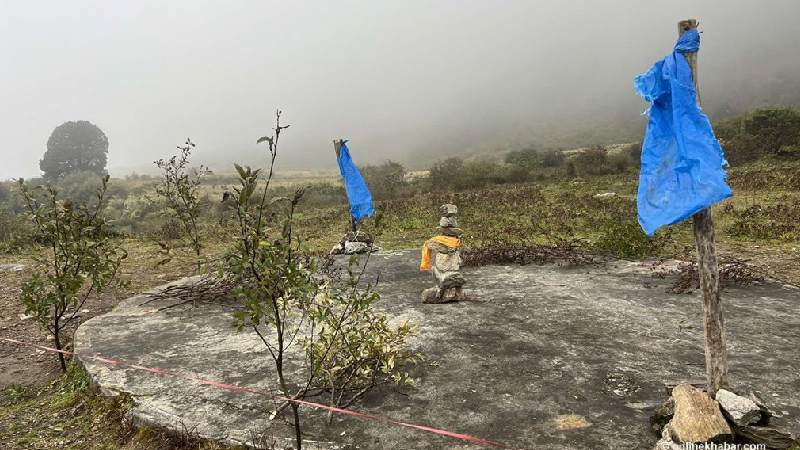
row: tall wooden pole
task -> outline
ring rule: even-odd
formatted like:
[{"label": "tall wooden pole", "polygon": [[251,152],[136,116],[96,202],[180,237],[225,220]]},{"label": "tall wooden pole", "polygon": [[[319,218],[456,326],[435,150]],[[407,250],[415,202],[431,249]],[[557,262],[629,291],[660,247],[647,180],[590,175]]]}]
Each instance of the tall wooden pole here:
[{"label": "tall wooden pole", "polygon": [[[337,161],[341,152],[341,147],[343,143],[343,139],[335,139],[333,141],[335,153],[336,153]],[[357,222],[354,217],[353,218],[351,214],[350,221],[350,228],[354,235],[357,231]]]},{"label": "tall wooden pole", "polygon": [[[728,387],[727,370],[727,356],[723,314],[719,289],[719,272],[715,248],[714,223],[710,207],[693,215],[693,230],[696,243],[698,260],[698,269],[703,296],[704,314],[705,356],[708,391],[713,398],[719,389]],[[697,101],[700,105],[700,95],[697,71],[697,53],[683,53],[691,68],[693,79],[697,94]],[[678,22],[679,36],[685,32],[698,26],[697,20],[691,19]]]}]

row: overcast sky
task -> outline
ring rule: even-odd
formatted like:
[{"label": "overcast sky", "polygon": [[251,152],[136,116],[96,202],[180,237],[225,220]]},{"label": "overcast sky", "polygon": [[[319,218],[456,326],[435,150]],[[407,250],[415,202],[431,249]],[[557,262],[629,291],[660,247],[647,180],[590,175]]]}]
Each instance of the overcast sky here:
[{"label": "overcast sky", "polygon": [[632,77],[672,50],[680,18],[700,17],[703,36],[700,65],[702,87],[713,97],[798,73],[800,44],[799,0],[684,0],[664,2],[633,0],[468,1],[464,0],[408,1],[106,1],[0,1],[0,137],[0,178],[38,175],[38,163],[52,129],[68,120],[90,120],[109,136],[109,168],[113,176],[151,166],[152,160],[168,155],[189,136],[197,143],[197,160],[226,171],[234,159],[251,163],[260,152],[254,142],[271,127],[275,108],[280,107],[292,128],[285,133],[279,165],[284,168],[333,168],[332,137],[351,138],[351,149],[358,163],[378,162],[391,158],[411,163],[422,154],[434,159],[459,147],[487,148],[525,141],[553,124],[580,128],[583,122],[609,115],[635,118],[644,109],[631,88]]}]

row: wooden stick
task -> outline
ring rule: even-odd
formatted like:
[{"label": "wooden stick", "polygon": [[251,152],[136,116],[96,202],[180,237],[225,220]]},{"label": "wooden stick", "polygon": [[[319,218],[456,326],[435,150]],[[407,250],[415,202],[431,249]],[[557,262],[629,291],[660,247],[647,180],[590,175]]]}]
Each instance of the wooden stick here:
[{"label": "wooden stick", "polygon": [[[704,316],[705,353],[707,384],[709,393],[713,398],[719,389],[728,387],[727,370],[727,356],[723,314],[719,289],[719,272],[716,254],[714,234],[714,223],[710,207],[695,214],[693,218],[693,228],[698,256],[698,268],[703,296]],[[700,98],[697,71],[697,53],[683,53],[691,68],[693,79],[697,94],[697,100],[700,105]],[[691,19],[678,22],[679,36],[685,32],[698,26],[697,20]]]},{"label": "wooden stick", "polygon": [[[341,151],[341,147],[343,143],[343,139],[334,139],[333,142],[336,155],[338,161]],[[357,233],[357,226],[358,224],[354,217],[350,216],[350,228],[353,233]]]},{"label": "wooden stick", "polygon": [[338,160],[341,152],[341,148],[343,141],[342,139],[334,139],[333,141],[335,152]]}]

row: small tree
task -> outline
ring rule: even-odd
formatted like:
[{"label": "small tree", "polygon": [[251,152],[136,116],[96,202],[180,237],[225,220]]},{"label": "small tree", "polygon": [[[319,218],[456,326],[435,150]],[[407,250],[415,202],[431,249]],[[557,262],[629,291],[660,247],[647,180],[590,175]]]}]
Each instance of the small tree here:
[{"label": "small tree", "polygon": [[373,196],[377,199],[391,199],[396,197],[402,190],[405,185],[406,168],[398,162],[388,161],[378,166],[367,166],[362,169],[363,176]]},{"label": "small tree", "polygon": [[53,179],[72,172],[81,171],[89,171],[104,176],[107,162],[108,139],[100,128],[88,121],[69,121],[55,128],[47,142],[47,150],[40,161],[40,167],[46,178]]},{"label": "small tree", "polygon": [[160,181],[156,188],[156,192],[165,199],[167,208],[175,214],[181,223],[184,233],[189,239],[197,258],[201,256],[202,247],[198,219],[200,211],[200,205],[197,192],[203,177],[207,172],[207,168],[201,165],[199,169],[193,171],[189,169],[189,159],[195,144],[188,138],[183,146],[177,146],[181,153],[173,156],[168,160],[160,159],[154,163],[164,172]]},{"label": "small tree", "polygon": [[[30,188],[20,178],[19,186],[35,231],[37,241],[45,247],[43,254],[37,258],[37,267],[29,280],[23,284],[21,300],[26,309],[26,314],[32,315],[53,337],[57,349],[63,349],[62,332],[80,319],[79,313],[90,295],[100,293],[115,280],[120,264],[128,254],[110,238],[109,222],[102,216],[109,177],[104,175],[100,188],[96,191],[96,202],[92,207],[60,199],[57,190],[51,185]],[[58,354],[62,371],[66,372],[66,363],[63,354]],[[43,195],[38,195],[32,189],[44,190]]]},{"label": "small tree", "polygon": [[[281,132],[289,127],[281,125],[278,110],[273,136],[259,138],[258,143],[267,142],[270,159],[268,172],[262,180],[261,171],[236,165],[240,186],[234,188],[233,198],[237,207],[239,234],[236,245],[229,254],[222,276],[231,278],[237,287],[233,294],[244,304],[234,315],[234,322],[239,331],[250,327],[266,346],[274,364],[279,389],[287,401],[276,408],[275,415],[290,406],[298,450],[302,448],[301,420],[296,400],[327,393],[334,404],[346,407],[374,386],[383,382],[410,383],[409,375],[399,372],[398,366],[415,359],[415,354],[404,349],[406,338],[412,333],[407,323],[395,329],[389,326],[385,317],[371,308],[378,297],[369,287],[362,287],[360,281],[366,262],[359,274],[350,269],[349,283],[342,285],[323,271],[317,259],[305,251],[293,230],[293,216],[305,191],[299,190],[290,198],[267,199]],[[287,366],[293,360],[306,368],[293,379],[289,378]],[[291,351],[296,344],[304,351]]]}]

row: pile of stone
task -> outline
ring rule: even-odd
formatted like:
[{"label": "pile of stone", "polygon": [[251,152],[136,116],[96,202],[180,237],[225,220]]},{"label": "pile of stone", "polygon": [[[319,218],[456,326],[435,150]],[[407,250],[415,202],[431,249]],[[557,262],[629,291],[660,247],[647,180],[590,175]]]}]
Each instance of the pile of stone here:
[{"label": "pile of stone", "polygon": [[[425,244],[432,252],[432,272],[437,285],[422,292],[422,302],[427,303],[444,303],[461,300],[464,296],[463,291],[465,280],[460,271],[462,262],[459,247],[453,248],[429,239]],[[441,216],[439,223],[438,231],[439,235],[454,238],[460,238],[464,231],[458,227],[457,218],[458,206],[451,204],[445,204],[440,207]]]},{"label": "pile of stone", "polygon": [[675,450],[691,448],[688,444],[698,445],[707,443],[726,444],[762,444],[761,448],[776,449],[789,449],[798,444],[797,437],[771,426],[770,421],[772,414],[754,393],[746,397],[720,388],[714,400],[705,391],[688,384],[679,384],[673,389],[671,398],[659,408],[651,420],[655,431],[662,437],[655,446],[655,450]]},{"label": "pile of stone", "polygon": [[381,249],[374,245],[374,239],[370,234],[362,231],[351,231],[346,233],[342,240],[334,246],[330,252],[331,255],[336,255],[343,254],[348,255],[368,253],[377,251]]}]

